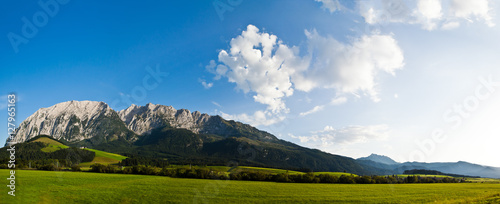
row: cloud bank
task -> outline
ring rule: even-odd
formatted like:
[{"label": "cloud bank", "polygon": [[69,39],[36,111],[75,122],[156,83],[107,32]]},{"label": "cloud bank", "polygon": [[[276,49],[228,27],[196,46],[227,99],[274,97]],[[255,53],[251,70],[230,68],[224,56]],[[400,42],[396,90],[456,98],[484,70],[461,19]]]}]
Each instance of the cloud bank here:
[{"label": "cloud bank", "polygon": [[[253,125],[269,125],[283,120],[289,111],[285,99],[293,95],[295,91],[309,92],[315,89],[332,89],[337,95],[352,94],[369,96],[375,102],[379,101],[376,80],[376,76],[381,73],[393,74],[404,66],[404,55],[392,35],[383,35],[375,33],[369,35],[365,35],[346,43],[338,41],[332,37],[320,35],[316,30],[306,30],[305,35],[307,39],[307,54],[300,56],[298,47],[286,45],[275,35],[263,32],[253,25],[248,25],[246,30],[231,40],[229,50],[220,50],[217,63],[213,60],[206,66],[207,70],[215,75],[215,81],[225,77],[230,82],[236,84],[236,89],[252,95],[253,100],[266,106],[266,110],[260,110],[251,115],[244,114],[232,115],[222,113],[223,117],[249,123]],[[300,114],[304,116],[319,111],[322,107],[318,107],[311,112]],[[344,103],[347,99],[342,97],[334,103]]]},{"label": "cloud bank", "polygon": [[[420,25],[423,29],[430,30],[441,29],[446,30],[458,28],[462,23],[471,23],[475,21],[483,22],[490,27],[494,27],[493,18],[494,14],[491,7],[491,2],[488,0],[376,0],[372,1],[356,0],[357,7],[354,12],[356,12],[363,17],[366,23],[371,25],[392,23],[411,24]],[[330,0],[315,0],[323,3],[322,7],[328,9],[331,13],[344,8],[338,1]]]},{"label": "cloud bank", "polygon": [[325,147],[342,144],[343,145],[348,144],[363,143],[372,140],[383,140],[389,138],[389,127],[386,125],[378,125],[364,126],[355,125],[339,128],[341,129],[336,129],[331,126],[326,126],[323,130],[315,131],[311,132],[311,136],[296,136],[289,134],[290,137],[297,139],[299,139],[301,143],[308,144],[314,146],[321,147]]}]

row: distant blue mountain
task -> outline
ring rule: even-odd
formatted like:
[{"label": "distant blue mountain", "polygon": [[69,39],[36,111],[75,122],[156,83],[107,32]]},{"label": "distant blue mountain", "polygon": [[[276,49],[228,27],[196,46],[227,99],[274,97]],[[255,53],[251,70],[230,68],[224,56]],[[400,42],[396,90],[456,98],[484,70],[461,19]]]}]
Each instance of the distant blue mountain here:
[{"label": "distant blue mountain", "polygon": [[372,154],[367,157],[362,157],[357,159],[360,160],[368,160],[384,164],[392,165],[394,164],[398,164],[397,162],[388,157],[383,155]]},{"label": "distant blue mountain", "polygon": [[371,156],[359,158],[356,160],[362,165],[371,167],[387,174],[402,174],[404,171],[409,170],[419,169],[432,170],[443,172],[451,174],[456,174],[474,176],[493,178],[500,178],[500,168],[496,167],[486,166],[470,163],[462,161],[456,162],[436,162],[432,163],[418,162],[409,162],[399,163],[386,156],[374,154],[369,155]]}]

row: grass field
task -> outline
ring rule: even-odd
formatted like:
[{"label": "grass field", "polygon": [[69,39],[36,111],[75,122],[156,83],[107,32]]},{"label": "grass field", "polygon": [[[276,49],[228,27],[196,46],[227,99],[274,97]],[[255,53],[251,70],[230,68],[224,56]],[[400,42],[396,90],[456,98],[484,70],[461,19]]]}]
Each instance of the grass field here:
[{"label": "grass field", "polygon": [[444,178],[455,178],[450,176],[444,175],[435,175],[419,174],[401,174],[399,175],[395,175],[401,178],[404,178],[409,176],[413,176],[428,177]]},{"label": "grass field", "polygon": [[466,178],[467,181],[481,183],[495,183],[500,184],[500,179],[486,178]]},{"label": "grass field", "polygon": [[48,144],[48,146],[41,149],[41,151],[46,152],[52,152],[56,151],[60,149],[64,149],[69,148],[69,147],[61,143],[49,138],[45,137],[42,137],[32,141],[30,142],[40,142]]},{"label": "grass field", "polygon": [[[346,202],[363,203],[426,203],[430,202],[443,203],[500,203],[500,184],[482,183],[433,184],[309,184],[239,181],[192,179],[184,179],[154,176],[113,174],[78,172],[66,172],[17,170],[16,175],[16,197],[9,196],[7,192],[8,188],[4,187],[0,195],[0,203],[164,203],[168,202],[185,203],[260,203],[264,202],[273,203],[279,202],[288,203],[302,202],[319,203]],[[8,170],[0,170],[0,177],[4,178],[8,177]]]},{"label": "grass field", "polygon": [[340,177],[341,175],[352,176],[357,176],[359,175],[349,173],[339,172],[314,172],[315,175],[326,174]]},{"label": "grass field", "polygon": [[269,168],[253,167],[247,166],[239,166],[231,170],[231,172],[236,172],[244,170],[245,171],[256,171],[268,173],[275,174],[283,173],[296,174],[304,174],[301,172],[288,170]]},{"label": "grass field", "polygon": [[95,158],[90,162],[81,163],[80,166],[86,168],[84,167],[88,167],[95,163],[99,163],[107,165],[112,164],[116,164],[120,161],[126,158],[128,158],[127,157],[117,154],[111,153],[93,149],[86,148],[86,150],[92,151],[95,152]]},{"label": "grass field", "polygon": [[[246,166],[229,167],[227,166],[207,166],[207,168],[215,170],[222,172],[234,173],[242,171],[249,171],[262,172],[272,174],[287,173],[291,175],[292,174],[305,174],[305,173],[297,171],[288,170],[271,168],[256,167]],[[350,175],[354,176],[358,176],[357,175],[349,173],[337,172],[314,172],[315,175],[323,174],[327,174],[337,176],[345,175],[350,176]],[[170,165],[174,168],[185,167],[189,167],[189,165]]]},{"label": "grass field", "polygon": [[90,162],[85,162],[80,164],[80,168],[81,167],[84,169],[88,168],[91,165],[97,163],[108,165],[109,164],[116,164],[120,161],[125,159],[127,157],[117,154],[115,154],[98,150],[86,148],[86,150],[92,151],[96,153],[95,154],[94,160],[93,160]]}]

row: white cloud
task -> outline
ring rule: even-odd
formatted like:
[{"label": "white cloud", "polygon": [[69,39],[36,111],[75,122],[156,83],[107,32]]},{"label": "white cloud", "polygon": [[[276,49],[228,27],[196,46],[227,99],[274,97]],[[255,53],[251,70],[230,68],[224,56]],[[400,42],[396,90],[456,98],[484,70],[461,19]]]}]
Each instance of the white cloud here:
[{"label": "white cloud", "polygon": [[256,93],[253,97],[256,102],[267,105],[267,111],[277,114],[289,112],[282,98],[293,95],[292,83],[290,77],[296,70],[300,70],[299,66],[303,65],[300,58],[297,55],[298,49],[294,47],[290,48],[278,40],[277,36],[266,33],[259,32],[258,28],[252,25],[248,25],[246,31],[243,31],[241,35],[232,39],[230,43],[231,47],[229,51],[223,50],[219,52],[218,60],[225,64],[217,66],[216,73],[222,76],[227,77],[229,82],[236,83],[238,89],[243,90],[245,93],[252,92]]},{"label": "white cloud", "polygon": [[[322,105],[319,105],[312,108],[312,109],[305,112],[299,113],[300,116],[306,116],[311,114],[314,113],[324,110],[324,109],[326,105]],[[327,105],[331,105],[336,106],[334,105],[339,105],[343,104],[347,102],[347,98],[345,97],[335,97],[337,98],[333,98],[329,104],[327,104]]]},{"label": "white cloud", "polygon": [[220,104],[214,101],[212,101],[210,102],[218,107],[222,107]]},{"label": "white cloud", "polygon": [[340,10],[342,9],[342,5],[340,4],[338,0],[314,0],[317,2],[321,2],[322,4],[322,8],[329,10],[332,13],[336,11],[336,10]]},{"label": "white cloud", "polygon": [[[312,60],[311,66],[306,79],[318,86],[324,88],[334,88],[340,93],[352,93],[361,92],[369,96],[375,101],[379,101],[375,78],[380,72],[384,72],[394,74],[395,70],[400,69],[404,66],[404,56],[395,39],[390,35],[386,35],[374,34],[369,36],[365,35],[359,39],[355,39],[351,44],[342,43],[331,37],[325,37],[321,36],[315,31],[310,32],[305,31],[309,41],[310,53],[314,54],[316,58]],[[300,83],[303,81],[299,81],[295,83]]]},{"label": "white cloud", "polygon": [[208,71],[213,74],[215,74],[214,80],[218,80],[224,75],[225,75],[228,69],[226,66],[222,65],[217,65],[214,60],[211,60],[207,66],[205,67],[207,71]]},{"label": "white cloud", "polygon": [[301,143],[306,143],[310,141],[318,141],[318,137],[316,136],[296,136],[290,133],[287,135],[293,138],[298,139],[299,139]]},{"label": "white cloud", "polygon": [[357,0],[358,13],[365,19],[365,22],[372,25],[377,24],[397,23],[410,24],[417,24],[421,25],[423,29],[429,30],[433,30],[437,28],[448,29],[456,28],[460,25],[460,21],[469,21],[473,18],[479,21],[483,21],[490,27],[494,26],[491,8],[488,0],[419,0],[415,1],[395,0],[385,0],[367,1]]},{"label": "white cloud", "polygon": [[213,83],[209,82],[211,83],[208,83],[204,80],[203,79],[199,79],[199,81],[205,89],[210,89],[213,85]]},{"label": "white cloud", "polygon": [[[252,94],[254,101],[268,106],[265,110],[258,111],[251,115],[243,114],[226,116],[252,122],[256,124],[270,124],[281,121],[284,114],[290,112],[285,102],[285,98],[292,96],[295,90],[306,92],[320,88],[334,90],[339,98],[332,102],[333,105],[344,103],[348,100],[340,95],[349,94],[357,95],[361,94],[370,96],[373,101],[379,101],[375,78],[381,72],[394,74],[395,70],[402,68],[404,58],[401,50],[392,36],[376,34],[366,35],[347,43],[340,42],[331,37],[322,37],[316,30],[310,31],[305,31],[308,49],[306,55],[300,56],[298,47],[285,45],[277,36],[263,32],[253,25],[248,25],[246,30],[240,35],[230,41],[230,50],[220,50],[218,58],[219,65],[212,60],[205,68],[215,75],[215,79],[226,78],[231,82],[236,84],[236,88],[246,93]],[[317,107],[314,111],[318,111],[320,107]],[[311,114],[306,112],[301,115]],[[264,119],[270,121],[264,123]]]},{"label": "white cloud", "polygon": [[491,27],[495,25],[492,21],[492,17],[490,13],[489,1],[487,0],[452,0],[451,3],[450,7],[450,11],[454,16],[459,18],[470,19],[474,17],[479,20],[484,20],[487,25]]},{"label": "white cloud", "polygon": [[417,10],[418,14],[416,14],[420,20],[421,23],[424,29],[430,30],[434,30],[437,26],[437,23],[441,18],[443,14],[442,13],[441,1],[439,0],[419,0],[417,4]]},{"label": "white cloud", "polygon": [[338,97],[333,99],[332,99],[330,103],[332,105],[339,105],[343,104],[347,102],[347,98],[345,97]]},{"label": "white cloud", "polygon": [[442,14],[441,9],[442,11],[441,4],[441,0],[419,0],[417,4],[417,9],[420,14],[429,19],[438,19],[442,17]]},{"label": "white cloud", "polygon": [[441,28],[441,29],[446,30],[451,30],[459,27],[460,25],[460,23],[455,21],[451,21],[453,22],[448,22],[443,24]]},{"label": "white cloud", "polygon": [[334,145],[341,145],[358,143],[362,143],[366,142],[370,140],[383,140],[389,138],[389,127],[386,125],[354,126],[349,126],[338,129],[336,129],[331,126],[326,126],[323,130],[317,131],[313,131],[310,136],[296,136],[289,134],[292,138],[299,139],[301,143],[308,143],[315,146],[326,147]]},{"label": "white cloud", "polygon": [[408,21],[411,17],[411,10],[403,1],[399,0],[394,0],[364,1],[358,0],[357,3],[358,9],[359,14],[364,18],[366,23],[370,24],[389,23],[399,23]]},{"label": "white cloud", "polygon": [[219,113],[222,118],[229,120],[233,120],[238,121],[249,124],[253,126],[262,126],[260,125],[268,126],[282,121],[286,118],[284,116],[276,115],[269,113],[271,112],[265,111],[259,111],[261,110],[257,111],[252,115],[248,115],[244,113],[242,114],[227,114],[223,112]]},{"label": "white cloud", "polygon": [[322,105],[318,106],[316,106],[312,109],[308,111],[300,113],[299,115],[301,116],[305,116],[316,112],[320,111],[324,109],[324,106]]}]

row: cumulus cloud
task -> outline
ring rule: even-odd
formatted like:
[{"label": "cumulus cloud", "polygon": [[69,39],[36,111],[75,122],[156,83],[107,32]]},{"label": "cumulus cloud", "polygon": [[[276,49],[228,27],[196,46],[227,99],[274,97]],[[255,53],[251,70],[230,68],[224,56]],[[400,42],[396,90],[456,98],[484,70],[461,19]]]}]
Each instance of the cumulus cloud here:
[{"label": "cumulus cloud", "polygon": [[[311,63],[311,67],[307,74],[309,76],[303,80],[308,80],[311,87],[302,90],[306,91],[316,87],[329,88],[333,88],[342,93],[355,93],[359,91],[369,96],[375,101],[379,101],[375,78],[380,72],[385,72],[393,75],[397,69],[401,69],[404,65],[404,56],[402,51],[394,38],[390,35],[373,34],[369,36],[365,35],[349,44],[342,43],[331,37],[323,37],[314,30],[312,32],[306,31],[306,35],[309,41],[309,48],[311,53],[316,56]],[[303,81],[296,81],[296,83],[303,83]],[[296,87],[300,90],[300,86]]]},{"label": "cumulus cloud", "polygon": [[329,10],[332,13],[336,11],[337,10],[341,10],[342,8],[342,6],[338,0],[314,0],[317,2],[321,2],[322,4],[322,8]]},{"label": "cumulus cloud", "polygon": [[[254,101],[266,105],[266,109],[256,112],[252,115],[242,114],[225,116],[243,121],[251,121],[255,124],[272,124],[283,120],[283,115],[289,113],[289,109],[286,105],[286,98],[292,96],[295,90],[306,92],[316,89],[333,89],[337,96],[345,94],[361,94],[369,96],[375,101],[379,101],[375,78],[378,74],[383,72],[393,74],[404,65],[403,53],[392,35],[373,34],[364,36],[346,43],[340,42],[331,37],[324,37],[315,30],[305,32],[307,39],[307,53],[299,56],[299,48],[295,46],[289,46],[285,44],[275,35],[263,32],[253,25],[248,25],[246,30],[240,35],[230,41],[230,49],[219,51],[218,60],[219,64],[212,60],[205,68],[214,75],[217,80],[225,77],[228,81],[236,84],[236,89],[252,95]],[[298,114],[304,116],[320,110],[320,105],[309,112]],[[344,103],[347,99],[340,96],[333,105]]]},{"label": "cumulus cloud", "polygon": [[386,125],[376,125],[364,126],[355,125],[339,128],[341,129],[336,129],[331,126],[326,126],[323,130],[315,131],[311,132],[311,136],[297,136],[290,134],[288,135],[293,138],[299,139],[301,143],[311,144],[310,145],[322,147],[326,147],[334,145],[341,145],[359,143],[363,143],[372,140],[383,140],[389,138],[389,127]]},{"label": "cumulus cloud", "polygon": [[241,35],[231,40],[229,51],[223,50],[219,52],[218,60],[224,65],[218,65],[214,72],[219,75],[227,77],[229,82],[236,83],[237,88],[247,93],[254,92],[253,99],[257,102],[267,105],[267,111],[274,113],[286,113],[288,110],[283,99],[292,95],[294,91],[290,77],[295,71],[300,70],[299,66],[302,66],[301,58],[297,56],[298,49],[294,47],[289,47],[278,40],[277,36],[271,34],[259,32],[258,28],[252,25],[248,25],[247,30],[243,31]]},{"label": "cumulus cloud", "polygon": [[489,0],[419,0],[415,1],[395,0],[361,1],[357,0],[358,13],[364,18],[366,23],[371,24],[401,23],[410,24],[417,24],[421,25],[423,29],[429,30],[433,30],[437,28],[448,29],[453,29],[459,27],[461,21],[465,21],[469,22],[473,19],[483,22],[490,27],[494,26],[492,14],[492,10],[490,7]]},{"label": "cumulus cloud", "polygon": [[421,23],[424,29],[430,30],[434,30],[437,26],[438,21],[440,20],[443,14],[442,13],[441,1],[439,0],[419,0],[417,4],[417,17]]},{"label": "cumulus cloud", "polygon": [[466,0],[452,0],[451,2],[450,11],[455,17],[467,19],[475,18],[478,20],[483,20],[490,27],[494,26],[494,23],[492,22],[491,9],[489,5],[489,0],[472,0],[474,1]]}]

